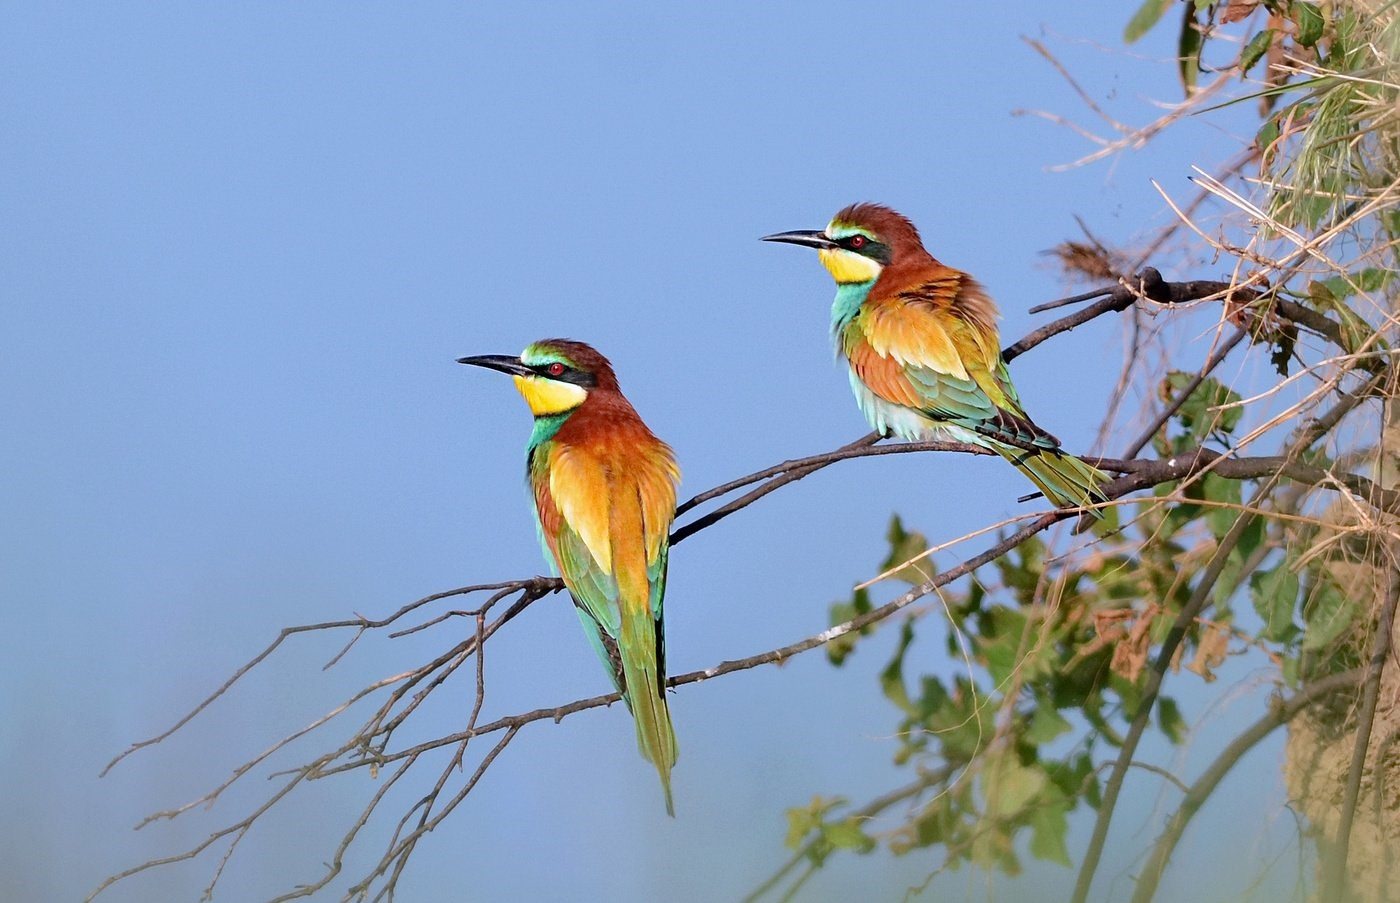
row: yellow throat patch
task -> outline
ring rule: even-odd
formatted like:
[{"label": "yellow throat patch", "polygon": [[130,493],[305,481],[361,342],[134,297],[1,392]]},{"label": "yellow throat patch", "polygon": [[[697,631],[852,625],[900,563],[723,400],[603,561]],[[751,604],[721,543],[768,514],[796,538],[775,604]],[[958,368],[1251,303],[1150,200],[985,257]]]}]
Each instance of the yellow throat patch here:
[{"label": "yellow throat patch", "polygon": [[819,258],[837,283],[864,283],[878,278],[882,269],[881,264],[870,258],[843,248],[826,248],[818,251]]},{"label": "yellow throat patch", "polygon": [[556,381],[537,376],[512,376],[515,385],[535,416],[545,416],[563,413],[581,405],[587,396],[587,390],[572,383]]}]

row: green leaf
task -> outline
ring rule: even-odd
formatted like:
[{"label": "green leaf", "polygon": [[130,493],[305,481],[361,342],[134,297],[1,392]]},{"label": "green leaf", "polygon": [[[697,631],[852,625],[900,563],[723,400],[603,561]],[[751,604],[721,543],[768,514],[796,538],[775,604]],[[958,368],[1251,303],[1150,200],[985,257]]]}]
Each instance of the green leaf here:
[{"label": "green leaf", "polygon": [[906,619],[902,626],[899,645],[895,654],[881,672],[880,681],[883,694],[900,709],[907,714],[913,716],[918,714],[908,695],[903,676],[903,662],[905,654],[914,637],[913,623],[911,619]]},{"label": "green leaf", "polygon": [[1029,602],[1042,587],[1044,566],[1045,544],[1036,538],[1032,538],[1010,553],[996,560],[995,565],[1003,581],[1007,587],[1015,591],[1018,601],[1024,604]]},{"label": "green leaf", "polygon": [[786,813],[788,821],[788,829],[785,839],[785,845],[790,849],[798,850],[806,836],[817,824],[818,820],[814,818],[809,808],[789,808]]},{"label": "green leaf", "polygon": [[1306,625],[1302,647],[1309,651],[1320,650],[1328,646],[1353,624],[1361,610],[1356,601],[1347,597],[1329,580],[1321,580],[1315,590],[1306,610]]},{"label": "green leaf", "polygon": [[1043,769],[1023,766],[1013,750],[1006,750],[991,761],[983,772],[984,788],[989,813],[1008,818],[1016,815],[1026,808],[1038,797],[1048,784],[1048,779]]},{"label": "green leaf", "polygon": [[1030,724],[1024,734],[1025,741],[1037,746],[1051,742],[1057,737],[1071,729],[1071,725],[1059,712],[1055,707],[1047,702],[1039,702],[1031,718]]},{"label": "green leaf", "polygon": [[[1228,433],[1238,425],[1243,413],[1241,407],[1228,407],[1218,411],[1213,409],[1224,405],[1238,403],[1242,397],[1213,378],[1207,378],[1198,386],[1174,416],[1186,432],[1196,439],[1203,439],[1209,434],[1216,431]],[[1194,379],[1196,375],[1182,371],[1171,371],[1164,381],[1163,395],[1174,399],[1179,396]]]},{"label": "green leaf", "polygon": [[1296,0],[1292,3],[1290,14],[1297,27],[1297,42],[1306,47],[1313,47],[1322,36],[1325,25],[1325,20],[1319,7],[1312,3]]},{"label": "green leaf", "polygon": [[1293,621],[1293,613],[1296,606],[1299,583],[1298,576],[1289,569],[1286,561],[1269,570],[1257,572],[1251,580],[1251,591],[1254,607],[1264,623],[1261,635],[1267,640],[1286,643],[1296,635],[1297,629]]},{"label": "green leaf", "polygon": [[1196,90],[1200,68],[1200,60],[1203,42],[1203,36],[1196,18],[1196,7],[1187,3],[1182,27],[1178,40],[1178,59],[1179,73],[1185,95],[1189,98]]},{"label": "green leaf", "polygon": [[1348,71],[1354,67],[1354,63],[1349,60],[1359,43],[1364,43],[1364,38],[1359,42],[1352,39],[1357,38],[1356,31],[1360,21],[1355,11],[1346,8],[1333,22],[1333,34],[1325,61],[1325,67],[1337,71]]},{"label": "green leaf", "polygon": [[1242,578],[1244,559],[1239,549],[1235,548],[1230,552],[1210,593],[1210,598],[1217,611],[1219,616],[1225,616],[1229,611],[1229,603],[1236,591]]},{"label": "green leaf", "polygon": [[[879,569],[884,572],[901,565],[926,551],[929,546],[927,539],[923,534],[916,531],[907,531],[898,515],[893,515],[887,530],[886,538],[890,545],[890,551]],[[891,575],[891,579],[899,580],[914,586],[920,586],[934,576],[932,562],[926,558],[903,568]]]},{"label": "green leaf", "polygon": [[1314,306],[1320,310],[1327,310],[1336,308],[1339,303],[1339,296],[1332,290],[1331,280],[1323,281],[1313,280],[1308,283],[1308,295]]},{"label": "green leaf", "polygon": [[1255,147],[1266,154],[1271,152],[1281,133],[1278,116],[1274,116],[1265,121],[1255,135]]},{"label": "green leaf", "polygon": [[1174,744],[1179,745],[1185,738],[1187,728],[1178,706],[1174,700],[1168,697],[1160,697],[1157,706],[1157,711],[1159,727],[1163,733]]},{"label": "green leaf", "polygon": [[[1335,312],[1340,320],[1340,331],[1343,342],[1350,350],[1360,347],[1372,336],[1374,328],[1344,301],[1356,294],[1373,294],[1383,289],[1391,282],[1395,275],[1393,271],[1371,268],[1365,268],[1343,277],[1339,276],[1309,283],[1309,298],[1319,310]],[[1383,340],[1372,344],[1382,349],[1389,347]]]},{"label": "green leaf", "polygon": [[[1264,55],[1272,44],[1275,34],[1274,29],[1265,29],[1254,36],[1245,46],[1241,53],[1239,64],[1242,73],[1248,72]],[[1276,135],[1278,127],[1276,121],[1270,120]],[[1261,142],[1260,147],[1268,146]]]},{"label": "green leaf", "polygon": [[[935,736],[945,757],[951,761],[970,761],[984,749],[988,739],[995,731],[996,710],[987,704],[987,694],[964,677],[958,677],[951,693],[935,682],[926,681],[924,685],[924,699],[920,702],[924,710],[930,712],[921,722],[926,731],[917,731],[912,735],[921,739],[930,735]],[[930,699],[930,695],[936,695],[939,699]]]},{"label": "green leaf", "polygon": [[811,802],[805,807],[794,807],[787,810],[788,828],[785,843],[788,848],[796,850],[801,847],[808,834],[815,830],[822,829],[825,815],[834,807],[844,802],[841,798],[825,799],[820,796],[814,796]]},{"label": "green leaf", "polygon": [[1359,292],[1370,294],[1385,288],[1396,276],[1395,271],[1376,268],[1364,268],[1345,277],[1337,276],[1324,280],[1320,283],[1332,294],[1332,303],[1348,298]]},{"label": "green leaf", "polygon": [[942,681],[935,676],[924,674],[920,680],[920,697],[918,703],[918,711],[920,719],[927,719],[952,704],[952,698]]},{"label": "green leaf", "polygon": [[979,650],[983,656],[986,668],[995,685],[1001,686],[1009,679],[1020,663],[1020,656],[1022,652],[1022,640],[1019,635],[1008,632],[994,638],[982,637],[978,639]]},{"label": "green leaf", "polygon": [[[1184,526],[1200,517],[1203,511],[1201,506],[1187,502],[1183,502],[1168,509],[1164,518],[1164,525],[1165,535],[1169,536],[1174,535],[1181,530]],[[1176,487],[1170,484],[1162,484],[1154,489],[1154,494],[1165,496],[1171,493]],[[1185,494],[1187,498],[1191,498],[1199,489],[1199,483],[1194,483],[1187,487]]]},{"label": "green leaf", "polygon": [[1039,859],[1056,863],[1068,867],[1072,865],[1068,852],[1066,838],[1068,827],[1066,815],[1067,807],[1063,804],[1039,806],[1030,815],[1030,824],[1032,832],[1029,848],[1032,855]]},{"label": "green leaf", "polygon": [[1146,0],[1130,20],[1125,28],[1124,35],[1125,43],[1134,43],[1151,29],[1162,17],[1172,0]]},{"label": "green leaf", "polygon": [[[1331,279],[1324,281],[1311,281],[1308,285],[1309,298],[1318,310],[1335,312],[1341,322],[1339,331],[1343,343],[1348,351],[1353,351],[1364,343],[1372,334],[1372,327],[1342,300],[1354,290],[1343,281],[1342,295],[1333,289],[1338,280]],[[1371,277],[1372,283],[1383,282],[1381,277]]]},{"label": "green leaf", "polygon": [[822,826],[823,837],[835,848],[853,850],[862,853],[868,853],[875,848],[875,841],[863,832],[858,822],[853,819],[846,819],[842,821],[828,824]]},{"label": "green leaf", "polygon": [[[845,623],[873,609],[866,589],[855,590],[851,602],[833,604],[830,608],[830,624],[834,626]],[[841,666],[853,650],[859,637],[869,633],[871,629],[867,627],[857,632],[849,632],[835,638],[826,644],[826,653],[829,661],[836,666]]]},{"label": "green leaf", "polygon": [[1222,538],[1232,527],[1240,515],[1238,508],[1242,503],[1240,481],[1225,479],[1213,473],[1205,475],[1201,485],[1203,497],[1207,500],[1237,507],[1222,507],[1212,506],[1207,509],[1206,521],[1211,530],[1218,538]]},{"label": "green leaf", "polygon": [[1266,520],[1261,517],[1254,517],[1244,529],[1237,544],[1236,549],[1243,559],[1247,559],[1267,537]]}]

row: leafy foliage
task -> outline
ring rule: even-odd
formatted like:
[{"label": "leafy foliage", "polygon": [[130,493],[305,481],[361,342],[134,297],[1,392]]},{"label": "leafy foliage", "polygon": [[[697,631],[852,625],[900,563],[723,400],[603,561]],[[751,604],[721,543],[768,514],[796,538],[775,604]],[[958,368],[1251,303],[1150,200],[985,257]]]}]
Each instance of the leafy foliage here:
[{"label": "leafy foliage", "polygon": [[[937,846],[947,868],[965,862],[1015,875],[1024,854],[1069,867],[1068,814],[1099,806],[1101,791],[1096,754],[1115,749],[1141,700],[1146,667],[1153,650],[1193,591],[1216,542],[1230,529],[1242,503],[1241,483],[1210,474],[1184,487],[1159,489],[1181,494],[1180,503],[1163,507],[1152,498],[1139,504],[1128,527],[1080,561],[1050,560],[1045,543],[1033,538],[943,595],[948,628],[937,641],[917,613],[903,620],[896,647],[879,674],[882,694],[896,712],[895,764],[911,770],[914,805],[905,821],[881,833],[869,831],[869,813],[854,809],[843,798],[823,799],[789,811],[788,845],[817,866],[838,849],[866,855],[882,846],[898,855]],[[1208,682],[1231,649],[1262,648],[1296,663],[1303,652],[1325,648],[1355,624],[1358,607],[1317,568],[1306,568],[1313,585],[1304,593],[1296,553],[1280,554],[1281,528],[1256,517],[1229,557],[1226,569],[1212,591],[1214,614],[1193,624],[1177,663]],[[1198,383],[1156,442],[1163,456],[1211,441],[1228,447],[1240,422],[1237,393],[1211,378]],[[928,542],[895,515],[886,534],[891,550],[878,567],[900,582],[921,584],[933,571],[899,564],[924,553]],[[1164,696],[1156,703],[1156,730],[1173,745],[1187,741],[1188,728],[1176,701]],[[833,625],[873,607],[869,589],[830,610]],[[839,667],[862,648],[859,636],[851,633],[830,645],[830,661]],[[1189,387],[1191,375],[1172,371],[1161,383],[1164,398]],[[1247,594],[1258,620],[1237,627],[1233,604]],[[961,662],[962,668],[931,667]]]},{"label": "leafy foliage", "polygon": [[[1293,687],[1357,667],[1365,660],[1380,575],[1389,573],[1374,526],[1351,501],[1326,507],[1309,486],[1293,484],[1281,473],[1249,482],[1210,473],[1178,485],[1161,485],[1125,513],[1125,525],[1077,555],[1053,554],[1038,537],[942,591],[941,604],[908,613],[878,682],[897,724],[894,762],[912,776],[907,785],[862,807],[831,799],[790,811],[789,846],[818,865],[837,848],[867,854],[883,847],[896,855],[936,849],[943,869],[967,863],[1016,875],[1026,855],[1070,867],[1067,827],[1071,812],[1099,807],[1104,790],[1096,765],[1120,747],[1133,717],[1150,704],[1157,733],[1173,745],[1188,741],[1182,710],[1170,696],[1145,697],[1152,661],[1189,599],[1206,599],[1169,664],[1208,683],[1229,655],[1262,654]],[[1395,308],[1400,221],[1400,12],[1393,4],[1315,3],[1298,0],[1182,0],[1177,46],[1179,75],[1189,98],[1205,71],[1251,82],[1233,101],[1257,100],[1261,123],[1254,141],[1264,195],[1254,237],[1322,241],[1346,233],[1357,253],[1321,276],[1292,264],[1253,302],[1226,307],[1225,316],[1262,347],[1281,379],[1297,364],[1314,372],[1323,366],[1313,334],[1321,322],[1340,384],[1351,367],[1376,372],[1360,355],[1389,350],[1387,312]],[[1182,370],[1168,370],[1156,380],[1156,400],[1174,411],[1150,445],[1163,460],[1208,448],[1229,452],[1246,433],[1248,403],[1224,381]],[[934,573],[926,539],[894,516],[887,534],[890,550],[878,570],[903,583],[919,586]],[[1294,411],[1282,445],[1294,459],[1325,470],[1336,463],[1306,438],[1314,425]],[[1123,39],[1130,44],[1172,18],[1173,0],[1143,0],[1126,25]],[[865,635],[846,634],[827,649],[838,668],[865,649]],[[870,588],[831,608],[833,625],[874,607]],[[1274,307],[1285,300],[1323,318],[1280,318]],[[871,821],[906,800],[893,824],[877,832]],[[1207,565],[1227,539],[1233,543],[1206,583]],[[1357,461],[1376,453],[1354,443],[1347,451]]]}]

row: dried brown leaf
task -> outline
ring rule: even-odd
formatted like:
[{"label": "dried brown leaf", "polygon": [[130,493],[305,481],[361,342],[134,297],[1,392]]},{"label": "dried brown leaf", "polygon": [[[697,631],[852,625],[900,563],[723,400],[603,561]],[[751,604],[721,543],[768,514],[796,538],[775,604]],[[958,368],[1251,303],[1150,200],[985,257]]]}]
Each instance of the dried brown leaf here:
[{"label": "dried brown leaf", "polygon": [[1212,670],[1224,662],[1227,651],[1230,634],[1229,630],[1214,623],[1208,623],[1203,631],[1197,646],[1196,652],[1190,664],[1185,667],[1207,682],[1211,682],[1217,678]]},{"label": "dried brown leaf", "polygon": [[1150,645],[1151,626],[1162,609],[1153,603],[1137,616],[1131,630],[1116,643],[1110,666],[1113,671],[1131,681],[1136,681],[1146,666]]},{"label": "dried brown leaf", "polygon": [[1219,20],[1221,24],[1227,24],[1245,19],[1256,10],[1259,5],[1259,0],[1230,0],[1221,13]]}]

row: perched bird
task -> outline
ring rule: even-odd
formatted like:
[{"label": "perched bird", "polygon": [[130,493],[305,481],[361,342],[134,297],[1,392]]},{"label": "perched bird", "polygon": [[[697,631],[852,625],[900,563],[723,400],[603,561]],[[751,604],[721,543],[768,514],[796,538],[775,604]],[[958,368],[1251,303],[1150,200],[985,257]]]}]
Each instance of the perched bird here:
[{"label": "perched bird", "polygon": [[668,814],[674,815],[669,774],[677,758],[677,745],[666,701],[663,608],[670,532],[680,472],[671,449],[651,432],[622,393],[609,360],[587,344],[554,338],[530,344],[520,356],[490,355],[462,358],[457,362],[509,373],[535,417],[527,449],[527,481],[532,491],[542,545],[570,592],[586,634],[633,715],[641,754],[659,770]]},{"label": "perched bird", "polygon": [[980,285],[967,274],[938,262],[925,248],[912,221],[885,206],[862,202],[839,211],[825,229],[778,233],[762,239],[813,247],[838,285],[830,322],[836,347],[848,363],[850,383],[860,408],[876,432],[913,441],[943,435],[992,450],[1022,471],[1053,504],[1059,507],[1088,505],[1103,498],[1098,488],[1108,476],[1061,449],[1057,439],[1033,423],[1023,410],[1001,356],[995,304]]}]

